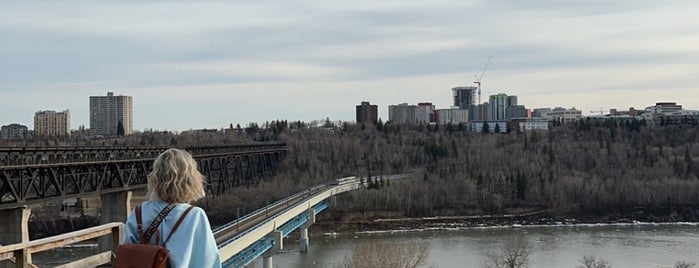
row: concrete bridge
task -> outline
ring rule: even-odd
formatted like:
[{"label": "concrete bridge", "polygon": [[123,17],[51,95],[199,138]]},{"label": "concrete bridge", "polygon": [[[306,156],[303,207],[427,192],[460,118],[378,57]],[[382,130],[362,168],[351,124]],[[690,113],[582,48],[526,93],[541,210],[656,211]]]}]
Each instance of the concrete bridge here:
[{"label": "concrete bridge", "polygon": [[309,247],[308,227],[315,223],[315,215],[328,208],[334,195],[360,188],[360,180],[354,177],[346,177],[329,183],[318,185],[281,200],[275,203],[250,214],[243,218],[229,223],[214,230],[214,235],[218,245],[224,267],[242,267],[250,263],[259,256],[263,256],[263,267],[268,268],[273,267],[273,255],[283,248],[283,239],[295,230],[300,229],[299,249],[303,252],[307,251]]}]

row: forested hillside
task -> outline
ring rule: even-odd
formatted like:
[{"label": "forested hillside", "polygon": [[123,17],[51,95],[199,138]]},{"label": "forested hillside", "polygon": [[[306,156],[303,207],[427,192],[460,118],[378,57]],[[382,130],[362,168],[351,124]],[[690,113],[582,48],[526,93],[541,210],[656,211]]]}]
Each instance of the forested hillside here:
[{"label": "forested hillside", "polygon": [[259,141],[282,141],[287,143],[289,151],[278,175],[253,186],[234,189],[223,197],[210,197],[199,204],[211,211],[212,223],[223,223],[235,217],[238,208],[243,215],[304,188],[345,176],[361,176],[415,172],[414,178],[398,181],[380,180],[371,184],[371,189],[353,192],[340,199],[341,203],[336,209],[342,212],[377,211],[404,217],[504,213],[514,209],[542,209],[564,213],[599,214],[642,209],[646,214],[670,209],[684,213],[676,218],[686,220],[699,220],[699,127],[694,125],[651,127],[640,121],[617,122],[610,120],[585,120],[569,124],[554,124],[549,131],[499,134],[480,134],[464,131],[464,125],[399,125],[380,122],[378,126],[347,123],[334,124],[328,120],[324,122],[297,122],[275,121],[259,125],[253,123],[246,127],[232,126],[224,131],[190,132],[176,134],[168,132],[142,132],[119,138],[92,140],[74,136],[67,140],[29,140],[16,145],[62,146],[172,146],[238,144]]},{"label": "forested hillside", "polygon": [[[472,213],[501,213],[513,208],[537,208],[568,213],[589,213],[598,214],[642,208],[650,211],[665,207],[696,207],[699,203],[699,143],[699,126],[670,126],[658,128],[646,126],[644,122],[634,121],[625,122],[585,120],[574,124],[555,124],[550,131],[500,134],[479,134],[462,131],[460,126],[440,126],[380,124],[376,126],[361,126],[345,123],[336,128],[304,127],[299,124],[291,128],[285,123],[273,123],[259,130],[258,139],[278,139],[287,142],[289,151],[280,175],[254,189],[239,189],[231,194],[231,202],[224,202],[230,207],[264,205],[263,195],[273,199],[282,198],[288,192],[344,176],[356,175],[360,176],[416,172],[416,178],[402,181],[381,180],[372,185],[373,189],[354,192],[343,201],[345,211],[391,211],[398,215],[407,217],[449,215]],[[682,217],[696,217],[696,210],[690,210],[690,214]],[[244,206],[235,201],[255,201]]]}]

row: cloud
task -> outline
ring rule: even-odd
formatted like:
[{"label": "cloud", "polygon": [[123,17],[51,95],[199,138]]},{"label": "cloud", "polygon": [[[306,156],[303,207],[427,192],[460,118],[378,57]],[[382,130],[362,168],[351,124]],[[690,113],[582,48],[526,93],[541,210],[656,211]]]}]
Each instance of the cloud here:
[{"label": "cloud", "polygon": [[274,81],[281,80],[292,81],[296,79],[313,79],[330,80],[338,76],[349,74],[351,70],[330,66],[323,66],[315,64],[295,62],[269,62],[245,60],[214,60],[216,61],[193,62],[187,62],[160,64],[152,66],[144,66],[145,69],[172,74],[189,75],[187,74],[200,75],[229,76],[234,76],[261,79],[268,81]]},{"label": "cloud", "polygon": [[647,106],[658,100],[675,100],[688,107],[699,108],[696,64],[699,60],[699,22],[693,18],[699,11],[699,2],[677,0],[660,2],[647,0],[497,1],[316,1],[298,0],[294,1],[189,1],[49,2],[20,1],[0,3],[0,69],[1,123],[19,121],[30,124],[34,110],[71,108],[74,126],[87,123],[87,101],[89,95],[103,95],[108,91],[134,96],[136,118],[135,127],[139,129],[167,124],[169,128],[214,127],[232,121],[242,123],[285,118],[307,120],[324,118],[353,120],[353,106],[365,99],[383,106],[404,102],[433,101],[440,109],[450,106],[451,86],[472,85],[473,76],[481,72],[488,58],[493,55],[493,61],[484,77],[484,95],[500,92],[518,95],[521,102],[529,107],[558,106],[598,109],[600,105],[611,107]]}]

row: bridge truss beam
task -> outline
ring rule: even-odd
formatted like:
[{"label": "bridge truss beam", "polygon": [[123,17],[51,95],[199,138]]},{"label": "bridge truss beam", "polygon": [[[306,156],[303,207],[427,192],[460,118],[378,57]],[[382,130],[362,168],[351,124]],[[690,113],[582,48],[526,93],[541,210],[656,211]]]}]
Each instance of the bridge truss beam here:
[{"label": "bridge truss beam", "polygon": [[[89,194],[97,194],[145,188],[147,184],[147,175],[152,169],[153,158],[140,159],[35,165],[0,167],[0,209],[13,208],[28,204],[81,196]],[[255,184],[264,178],[276,175],[277,169],[285,154],[286,149],[272,149],[265,150],[198,155],[194,157],[207,181],[207,190],[210,194],[219,195],[234,187]]]}]

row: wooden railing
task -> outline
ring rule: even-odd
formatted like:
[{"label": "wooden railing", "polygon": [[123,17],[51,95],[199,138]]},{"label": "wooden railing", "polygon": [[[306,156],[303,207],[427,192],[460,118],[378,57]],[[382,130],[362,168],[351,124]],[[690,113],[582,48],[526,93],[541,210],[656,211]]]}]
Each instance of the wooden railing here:
[{"label": "wooden railing", "polygon": [[[119,222],[114,222],[94,227],[59,235],[27,242],[3,246],[0,246],[0,261],[10,261],[15,263],[15,267],[37,267],[31,263],[31,254],[59,247],[112,234],[112,249],[115,250],[119,245],[123,237],[124,224]],[[93,267],[110,263],[112,258],[112,250],[105,252],[65,264],[57,267],[67,268],[78,267]]]}]

